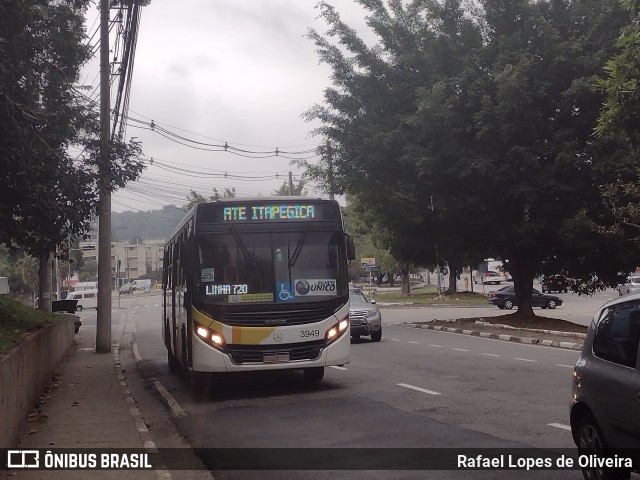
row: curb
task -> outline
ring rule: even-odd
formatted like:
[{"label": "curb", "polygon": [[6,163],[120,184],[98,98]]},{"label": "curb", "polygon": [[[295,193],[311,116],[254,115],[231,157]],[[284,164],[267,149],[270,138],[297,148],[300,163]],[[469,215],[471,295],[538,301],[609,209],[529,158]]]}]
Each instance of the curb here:
[{"label": "curb", "polygon": [[582,350],[582,343],[550,340],[543,340],[533,337],[523,337],[510,335],[485,332],[456,328],[419,324],[403,323],[399,325],[406,328],[415,328],[461,334],[511,342],[516,343],[545,346],[575,350]]}]

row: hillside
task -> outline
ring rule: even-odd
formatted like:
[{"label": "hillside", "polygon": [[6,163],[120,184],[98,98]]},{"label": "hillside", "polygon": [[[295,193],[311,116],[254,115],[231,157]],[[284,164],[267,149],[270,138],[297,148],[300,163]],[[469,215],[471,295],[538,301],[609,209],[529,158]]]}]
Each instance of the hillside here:
[{"label": "hillside", "polygon": [[131,211],[119,212],[112,212],[112,241],[130,242],[135,243],[135,239],[144,240],[165,240],[173,229],[185,215],[185,211],[172,205],[166,205],[162,209],[143,212],[135,212]]}]

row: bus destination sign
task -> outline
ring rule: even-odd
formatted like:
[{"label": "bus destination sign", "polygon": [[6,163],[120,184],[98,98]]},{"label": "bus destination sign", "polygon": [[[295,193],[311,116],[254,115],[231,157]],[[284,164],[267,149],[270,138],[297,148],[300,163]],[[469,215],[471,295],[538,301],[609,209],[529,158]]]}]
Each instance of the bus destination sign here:
[{"label": "bus destination sign", "polygon": [[223,214],[222,218],[224,222],[261,221],[311,220],[317,219],[315,205],[290,204],[288,205],[248,205],[226,206],[223,209]]}]

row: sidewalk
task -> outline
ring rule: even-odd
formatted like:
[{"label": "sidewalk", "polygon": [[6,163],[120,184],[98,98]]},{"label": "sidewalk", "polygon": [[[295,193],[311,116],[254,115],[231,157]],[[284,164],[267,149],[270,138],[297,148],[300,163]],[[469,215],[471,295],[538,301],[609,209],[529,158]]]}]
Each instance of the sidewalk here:
[{"label": "sidewalk", "polygon": [[[145,436],[146,427],[124,382],[119,361],[119,353],[116,341],[112,353],[96,354],[94,349],[95,335],[81,328],[80,333],[76,335],[76,343],[64,361],[59,365],[51,382],[41,396],[38,407],[31,413],[21,434],[17,448],[67,448],[72,449],[87,448],[104,449],[135,448],[139,449],[150,446]],[[56,480],[79,479],[153,479],[166,478],[165,473],[153,470],[94,470],[14,470],[0,473],[0,479],[6,474],[6,478],[31,480],[38,479]]]}]

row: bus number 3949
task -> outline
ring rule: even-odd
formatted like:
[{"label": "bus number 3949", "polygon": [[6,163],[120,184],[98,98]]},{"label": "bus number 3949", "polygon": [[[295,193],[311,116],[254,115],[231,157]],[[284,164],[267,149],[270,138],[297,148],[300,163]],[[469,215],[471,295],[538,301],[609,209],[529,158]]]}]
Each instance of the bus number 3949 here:
[{"label": "bus number 3949", "polygon": [[301,338],[318,337],[320,336],[320,331],[318,330],[304,330],[300,331],[300,336]]}]

